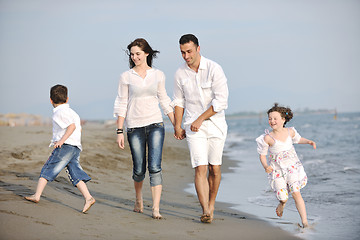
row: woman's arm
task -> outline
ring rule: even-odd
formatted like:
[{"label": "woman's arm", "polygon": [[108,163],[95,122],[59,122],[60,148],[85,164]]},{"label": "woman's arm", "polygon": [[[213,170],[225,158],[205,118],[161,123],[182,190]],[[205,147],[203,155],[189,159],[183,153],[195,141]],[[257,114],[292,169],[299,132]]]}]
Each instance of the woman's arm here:
[{"label": "woman's arm", "polygon": [[[124,149],[124,133],[121,133],[117,134],[117,141],[119,148]],[[117,123],[117,129],[123,129],[124,119],[125,121],[124,117],[118,116]]]}]

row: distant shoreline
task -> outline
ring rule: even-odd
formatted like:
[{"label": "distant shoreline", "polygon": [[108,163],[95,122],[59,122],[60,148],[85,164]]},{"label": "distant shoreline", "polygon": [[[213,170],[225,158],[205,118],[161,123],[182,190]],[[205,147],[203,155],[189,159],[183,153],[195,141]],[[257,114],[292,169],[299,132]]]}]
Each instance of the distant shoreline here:
[{"label": "distant shoreline", "polygon": [[[9,126],[13,127],[18,126],[46,126],[52,124],[50,116],[46,117],[41,115],[36,114],[24,113],[8,113],[4,114],[0,113],[0,126]],[[257,118],[266,116],[266,111],[254,112],[249,112],[243,111],[245,112],[238,112],[234,113],[226,114],[227,119],[252,118]],[[316,114],[332,114],[335,115],[344,113],[342,112],[337,112],[336,109],[328,109],[310,110],[307,109],[303,110],[298,110],[293,113],[297,115]],[[113,119],[95,119],[89,120],[85,118],[81,118],[85,120],[83,120],[82,124],[88,124],[93,122],[96,123],[102,123],[107,126],[111,125],[116,121]]]}]

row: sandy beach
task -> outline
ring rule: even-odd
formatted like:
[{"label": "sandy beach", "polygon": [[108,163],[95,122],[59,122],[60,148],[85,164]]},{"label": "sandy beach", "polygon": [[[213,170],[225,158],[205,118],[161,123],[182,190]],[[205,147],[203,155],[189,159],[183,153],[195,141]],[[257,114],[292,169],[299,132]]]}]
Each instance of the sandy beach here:
[{"label": "sandy beach", "polygon": [[[163,175],[164,181],[161,208],[162,220],[155,220],[151,218],[151,197],[148,174],[144,183],[144,214],[133,213],[134,197],[133,182],[131,178],[132,170],[132,164],[130,151],[126,141],[126,150],[120,150],[116,145],[114,127],[108,127],[98,124],[87,123],[83,128],[82,135],[83,151],[81,155],[81,164],[84,169],[93,179],[87,184],[90,191],[97,201],[87,214],[81,214],[84,202],[80,192],[70,184],[64,169],[54,181],[48,184],[39,203],[35,204],[24,200],[23,197],[34,193],[41,168],[49,156],[52,150],[48,147],[51,136],[51,126],[0,127],[0,159],[1,163],[0,180],[0,239],[115,239],[252,239],[298,239],[298,238],[249,214],[232,210],[228,204],[217,202],[214,221],[210,224],[202,224],[199,220],[201,209],[196,196],[183,192],[189,183],[193,182],[194,172],[191,168],[186,142],[175,140],[171,133],[167,133],[163,155]],[[225,159],[221,171],[226,172],[232,162]]]}]

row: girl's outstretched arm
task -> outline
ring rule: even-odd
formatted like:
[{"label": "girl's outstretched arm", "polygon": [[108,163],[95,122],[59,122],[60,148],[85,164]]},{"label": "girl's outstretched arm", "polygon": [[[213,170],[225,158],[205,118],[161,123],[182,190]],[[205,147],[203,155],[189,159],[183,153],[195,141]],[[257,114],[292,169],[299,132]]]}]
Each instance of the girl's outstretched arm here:
[{"label": "girl's outstretched arm", "polygon": [[306,139],[306,138],[301,137],[300,142],[299,140],[298,144],[308,144],[312,146],[313,146],[314,149],[316,149],[316,143],[314,141]]}]

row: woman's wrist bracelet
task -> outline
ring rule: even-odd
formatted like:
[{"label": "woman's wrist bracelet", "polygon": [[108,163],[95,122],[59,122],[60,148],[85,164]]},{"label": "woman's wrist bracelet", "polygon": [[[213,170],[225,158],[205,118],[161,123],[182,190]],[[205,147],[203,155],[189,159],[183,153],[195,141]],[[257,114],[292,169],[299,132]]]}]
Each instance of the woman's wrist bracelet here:
[{"label": "woman's wrist bracelet", "polygon": [[119,134],[123,134],[123,129],[116,129],[116,133]]}]

